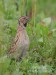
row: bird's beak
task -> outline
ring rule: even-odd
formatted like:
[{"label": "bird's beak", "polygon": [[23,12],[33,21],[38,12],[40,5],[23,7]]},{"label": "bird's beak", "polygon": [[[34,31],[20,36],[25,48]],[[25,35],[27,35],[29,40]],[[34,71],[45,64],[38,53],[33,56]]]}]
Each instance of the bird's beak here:
[{"label": "bird's beak", "polygon": [[28,17],[27,17],[26,18],[28,23],[30,18]]}]

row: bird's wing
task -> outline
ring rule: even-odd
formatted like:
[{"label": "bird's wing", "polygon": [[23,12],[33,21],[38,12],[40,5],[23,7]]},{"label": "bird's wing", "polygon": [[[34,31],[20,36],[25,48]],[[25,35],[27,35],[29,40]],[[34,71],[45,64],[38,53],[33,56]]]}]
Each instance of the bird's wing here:
[{"label": "bird's wing", "polygon": [[16,51],[17,47],[17,43],[19,39],[19,36],[17,34],[16,36],[13,43],[10,48],[8,52],[8,54],[14,53]]}]

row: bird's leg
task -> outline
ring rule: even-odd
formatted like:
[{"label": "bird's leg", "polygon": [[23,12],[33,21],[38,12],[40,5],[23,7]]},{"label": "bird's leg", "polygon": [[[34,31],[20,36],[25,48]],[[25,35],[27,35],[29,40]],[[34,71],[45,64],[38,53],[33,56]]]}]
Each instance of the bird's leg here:
[{"label": "bird's leg", "polygon": [[17,61],[21,61],[22,59],[26,54],[26,50],[23,50],[19,57],[18,56]]}]

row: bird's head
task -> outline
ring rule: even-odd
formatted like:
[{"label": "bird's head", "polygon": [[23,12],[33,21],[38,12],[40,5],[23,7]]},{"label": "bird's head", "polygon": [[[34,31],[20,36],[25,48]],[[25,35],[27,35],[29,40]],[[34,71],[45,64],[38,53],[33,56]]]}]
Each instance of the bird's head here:
[{"label": "bird's head", "polygon": [[26,27],[29,20],[29,17],[25,16],[24,16],[20,18],[19,21],[19,25],[24,25],[22,26]]}]

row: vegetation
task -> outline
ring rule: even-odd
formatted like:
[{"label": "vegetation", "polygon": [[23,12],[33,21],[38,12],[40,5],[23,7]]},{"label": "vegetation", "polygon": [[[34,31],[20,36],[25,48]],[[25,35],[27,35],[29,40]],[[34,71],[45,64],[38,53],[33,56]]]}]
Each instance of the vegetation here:
[{"label": "vegetation", "polygon": [[0,0],[0,58],[4,56],[4,54],[5,56],[9,48],[16,33],[18,24],[18,18],[20,18],[22,16],[29,14],[29,13],[31,9],[32,14],[32,18],[31,18],[29,23],[28,24],[26,29],[28,33],[30,40],[30,47],[28,53],[28,55],[20,62],[13,61],[11,65],[10,64],[11,59],[10,58],[8,59],[3,59],[1,63],[1,59],[0,62],[0,75],[56,75],[56,25],[55,18],[52,22],[48,22],[51,20],[47,18],[47,20],[45,20],[45,23],[42,23],[41,20],[45,19],[47,17],[51,16],[51,17],[56,15],[56,0]]}]

